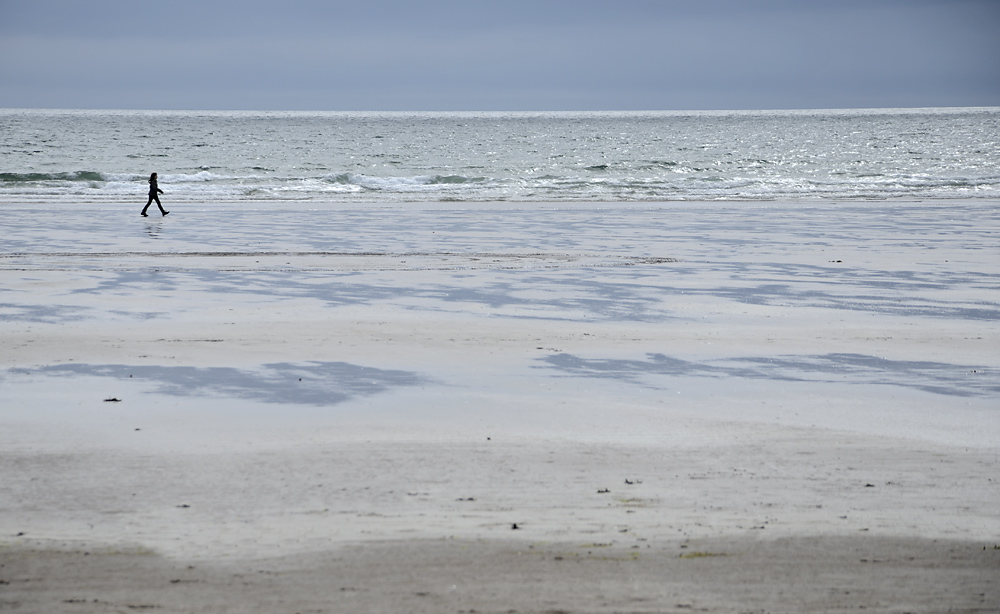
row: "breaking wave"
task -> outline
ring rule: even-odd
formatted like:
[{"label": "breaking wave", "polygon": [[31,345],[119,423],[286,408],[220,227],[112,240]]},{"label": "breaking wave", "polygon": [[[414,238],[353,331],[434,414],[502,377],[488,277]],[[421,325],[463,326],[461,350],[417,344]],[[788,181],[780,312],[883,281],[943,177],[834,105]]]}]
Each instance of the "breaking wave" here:
[{"label": "breaking wave", "polygon": [[89,112],[71,116],[80,129],[70,134],[59,129],[71,112],[36,112],[11,121],[14,111],[0,109],[0,131],[10,138],[0,145],[0,202],[28,200],[130,202],[145,199],[149,171],[156,170],[166,199],[177,201],[297,200],[380,202],[433,201],[550,201],[783,200],[998,198],[1000,194],[999,108],[967,110],[695,113],[495,114],[373,114],[107,113]]}]

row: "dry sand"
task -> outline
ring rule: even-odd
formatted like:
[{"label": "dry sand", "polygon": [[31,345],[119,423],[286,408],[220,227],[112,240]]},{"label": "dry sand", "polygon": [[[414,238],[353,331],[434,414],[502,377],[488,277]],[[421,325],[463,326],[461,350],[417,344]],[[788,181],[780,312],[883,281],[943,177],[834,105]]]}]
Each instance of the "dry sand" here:
[{"label": "dry sand", "polygon": [[205,205],[150,219],[114,208],[73,208],[56,219],[41,205],[4,206],[0,261],[0,609],[23,612],[822,612],[862,609],[889,612],[1000,612],[1000,216],[996,202],[955,203],[566,205],[410,205],[386,208],[266,203],[222,210]]}]

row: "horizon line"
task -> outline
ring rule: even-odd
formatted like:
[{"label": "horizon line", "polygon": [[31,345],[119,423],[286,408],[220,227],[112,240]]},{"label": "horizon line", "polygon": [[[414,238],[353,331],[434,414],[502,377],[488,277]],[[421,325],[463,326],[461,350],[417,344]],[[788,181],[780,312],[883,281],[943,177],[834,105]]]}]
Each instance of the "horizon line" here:
[{"label": "horizon line", "polygon": [[1000,105],[971,105],[963,106],[863,107],[786,107],[764,108],[735,108],[727,109],[717,108],[695,109],[616,109],[510,110],[494,109],[412,110],[398,109],[394,110],[360,109],[282,109],[188,108],[64,107],[0,107],[0,111],[112,112],[137,112],[182,113],[192,112],[211,113],[260,113],[345,114],[591,114],[612,113],[633,114],[652,113],[759,113],[782,112],[828,112],[851,111],[899,111],[1000,110]]}]

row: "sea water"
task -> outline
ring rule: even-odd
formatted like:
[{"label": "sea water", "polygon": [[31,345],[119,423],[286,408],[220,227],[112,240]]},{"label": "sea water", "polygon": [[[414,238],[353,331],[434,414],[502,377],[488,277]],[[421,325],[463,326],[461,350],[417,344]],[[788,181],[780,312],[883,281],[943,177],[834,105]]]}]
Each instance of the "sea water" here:
[{"label": "sea water", "polygon": [[0,204],[17,202],[86,203],[144,203],[149,174],[157,171],[165,202],[309,201],[314,202],[400,203],[437,201],[588,202],[744,200],[987,199],[1000,197],[1000,108],[958,109],[707,112],[473,113],[249,112],[43,110],[0,109]]}]

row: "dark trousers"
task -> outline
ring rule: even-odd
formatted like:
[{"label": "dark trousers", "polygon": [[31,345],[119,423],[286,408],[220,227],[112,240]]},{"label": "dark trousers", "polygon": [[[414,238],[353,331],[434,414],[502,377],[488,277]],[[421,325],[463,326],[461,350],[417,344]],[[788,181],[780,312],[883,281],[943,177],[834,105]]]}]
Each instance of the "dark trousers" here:
[{"label": "dark trousers", "polygon": [[151,193],[145,206],[142,211],[142,214],[146,214],[146,212],[149,207],[154,200],[159,208],[161,214],[166,214],[160,202],[157,194]]}]

